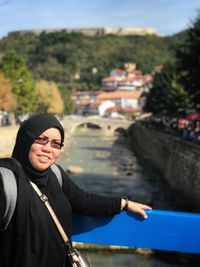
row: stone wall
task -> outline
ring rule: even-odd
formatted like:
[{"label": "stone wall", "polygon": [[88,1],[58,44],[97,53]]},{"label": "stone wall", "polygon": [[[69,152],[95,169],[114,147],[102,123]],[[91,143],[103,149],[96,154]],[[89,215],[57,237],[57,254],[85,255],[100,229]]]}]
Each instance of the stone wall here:
[{"label": "stone wall", "polygon": [[128,36],[137,35],[141,36],[148,35],[158,35],[157,30],[153,28],[150,27],[146,28],[123,28],[119,27],[115,28],[109,27],[105,27],[107,28],[55,28],[39,29],[25,30],[9,32],[9,35],[22,35],[26,33],[33,33],[37,35],[41,34],[42,32],[49,33],[63,31],[65,31],[69,33],[76,32],[84,34],[82,35],[91,36],[102,36],[112,34],[122,36]]},{"label": "stone wall", "polygon": [[135,152],[139,157],[147,160],[151,162],[160,173],[163,178],[165,178],[174,189],[181,192],[185,197],[185,198],[196,206],[200,210],[200,144],[196,144],[190,141],[186,141],[181,138],[164,133],[148,128],[143,125],[137,123],[131,127],[130,134],[130,139],[132,147]]},{"label": "stone wall", "polygon": [[19,126],[9,126],[7,127],[0,127],[0,157],[9,156],[11,155],[12,151],[15,141],[17,131]]}]

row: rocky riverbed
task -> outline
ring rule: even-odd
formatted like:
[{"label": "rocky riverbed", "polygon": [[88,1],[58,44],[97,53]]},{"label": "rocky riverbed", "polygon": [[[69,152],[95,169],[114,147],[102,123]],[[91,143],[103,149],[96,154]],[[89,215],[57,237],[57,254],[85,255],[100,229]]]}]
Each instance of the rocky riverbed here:
[{"label": "rocky riverbed", "polygon": [[122,136],[113,141],[109,158],[111,161],[113,168],[113,174],[115,175],[121,191],[122,191],[127,195],[134,200],[150,204],[155,209],[167,209],[171,210],[175,208],[174,201],[176,201],[176,196],[166,181],[163,180],[155,171],[152,165],[148,162],[138,160],[133,152],[129,149],[127,141]]}]

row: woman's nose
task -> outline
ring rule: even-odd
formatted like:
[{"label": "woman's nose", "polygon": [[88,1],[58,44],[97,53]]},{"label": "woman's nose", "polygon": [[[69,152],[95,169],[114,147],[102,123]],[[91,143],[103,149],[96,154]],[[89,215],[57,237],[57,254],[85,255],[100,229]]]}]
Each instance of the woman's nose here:
[{"label": "woman's nose", "polygon": [[43,150],[52,150],[51,144],[50,140],[49,142],[42,146]]}]

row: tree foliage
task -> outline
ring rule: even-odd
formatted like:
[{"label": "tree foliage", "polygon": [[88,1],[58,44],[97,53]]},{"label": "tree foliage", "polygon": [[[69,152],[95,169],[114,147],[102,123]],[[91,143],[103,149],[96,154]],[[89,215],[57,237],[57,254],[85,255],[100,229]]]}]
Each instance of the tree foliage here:
[{"label": "tree foliage", "polygon": [[30,113],[34,111],[35,106],[35,102],[34,81],[31,73],[28,69],[26,64],[26,60],[21,56],[17,55],[15,52],[11,51],[6,53],[1,62],[1,69],[5,75],[7,79],[9,79],[12,88],[12,92],[14,95],[17,101],[17,107],[16,112],[17,114],[21,114]]},{"label": "tree foliage", "polygon": [[[4,52],[13,48],[19,55],[26,55],[28,61],[28,65],[33,74],[36,79],[43,79],[56,82],[60,84],[69,85],[75,90],[94,90],[99,89],[102,78],[108,75],[111,70],[115,68],[123,68],[125,63],[130,62],[136,63],[138,68],[145,73],[151,73],[155,66],[174,60],[174,52],[171,48],[173,43],[172,39],[158,36],[119,36],[115,35],[95,36],[85,36],[80,33],[68,33],[64,31],[51,33],[43,33],[36,37],[31,34],[26,34],[13,37],[13,35],[7,37],[0,42],[0,52]],[[96,75],[92,71],[93,67],[97,69]],[[74,79],[78,73],[79,79]],[[22,51],[24,44],[26,48]]]},{"label": "tree foliage", "polygon": [[179,74],[177,73],[176,66],[172,64],[166,64],[163,68],[161,72],[156,73],[154,79],[153,87],[147,95],[147,100],[144,108],[146,112],[147,111],[153,112],[155,114],[163,113],[167,114],[171,114],[176,112],[178,109],[188,107],[190,103],[189,97],[187,91],[185,91],[183,86],[178,82],[179,78]]},{"label": "tree foliage", "polygon": [[37,105],[36,111],[40,113],[47,113],[54,114],[63,113],[64,109],[64,105],[57,86],[56,83],[43,80],[39,80],[41,81],[37,81],[36,85]]},{"label": "tree foliage", "polygon": [[177,38],[175,38],[176,48],[176,60],[170,64],[165,64],[163,69],[161,73],[157,73],[154,78],[153,87],[150,92],[147,96],[147,101],[145,106],[145,110],[150,111],[154,113],[171,113],[175,112],[180,108],[193,108],[200,109],[200,81],[199,77],[200,69],[200,12],[198,16],[191,28],[184,32],[183,37],[184,42],[180,42]]},{"label": "tree foliage", "polygon": [[69,90],[71,89],[66,87],[67,86],[61,85],[60,85],[59,89],[61,96],[63,100],[64,106],[64,113],[67,114],[72,114],[74,111],[74,102],[73,102],[71,97],[73,92],[73,91]]},{"label": "tree foliage", "polygon": [[16,34],[12,34],[8,36],[10,37],[4,37],[0,42],[0,52],[6,53],[4,52],[13,50],[17,52],[19,54],[25,56],[29,55],[30,57],[33,50],[34,50],[37,43],[39,39],[38,35],[37,35],[33,33],[25,33],[23,34],[18,35]]},{"label": "tree foliage", "polygon": [[200,69],[200,10],[199,12],[196,20],[193,24],[192,27],[188,30],[188,34],[185,42],[177,51],[178,68],[181,73],[182,71],[182,76],[180,77],[180,81],[189,94],[194,108],[196,108],[200,109],[200,81],[199,77]]},{"label": "tree foliage", "polygon": [[11,86],[8,80],[7,81],[3,74],[4,73],[0,73],[0,110],[9,111],[14,111],[16,109],[17,105],[16,99],[14,97],[11,90]]}]

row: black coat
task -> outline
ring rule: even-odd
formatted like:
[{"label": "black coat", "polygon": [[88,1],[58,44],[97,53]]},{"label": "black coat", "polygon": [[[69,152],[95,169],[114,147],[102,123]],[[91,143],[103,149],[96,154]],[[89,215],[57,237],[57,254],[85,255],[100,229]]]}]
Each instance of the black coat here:
[{"label": "black coat", "polygon": [[[10,168],[15,174],[18,188],[17,203],[15,211],[11,221],[7,229],[0,234],[0,267],[63,267],[66,262],[66,254],[63,242],[54,224],[46,207],[41,201],[31,186],[23,169],[15,164],[9,159],[0,159],[0,166]],[[80,213],[86,215],[90,215],[107,216],[116,214],[120,212],[121,198],[99,196],[85,192],[72,182],[68,175],[61,169],[63,180],[63,186],[62,190],[55,175],[51,170],[46,176],[34,181],[43,193],[47,195],[50,203],[69,238],[72,232],[72,212]],[[3,218],[6,202],[1,179],[0,180],[0,228],[3,224]]]}]

